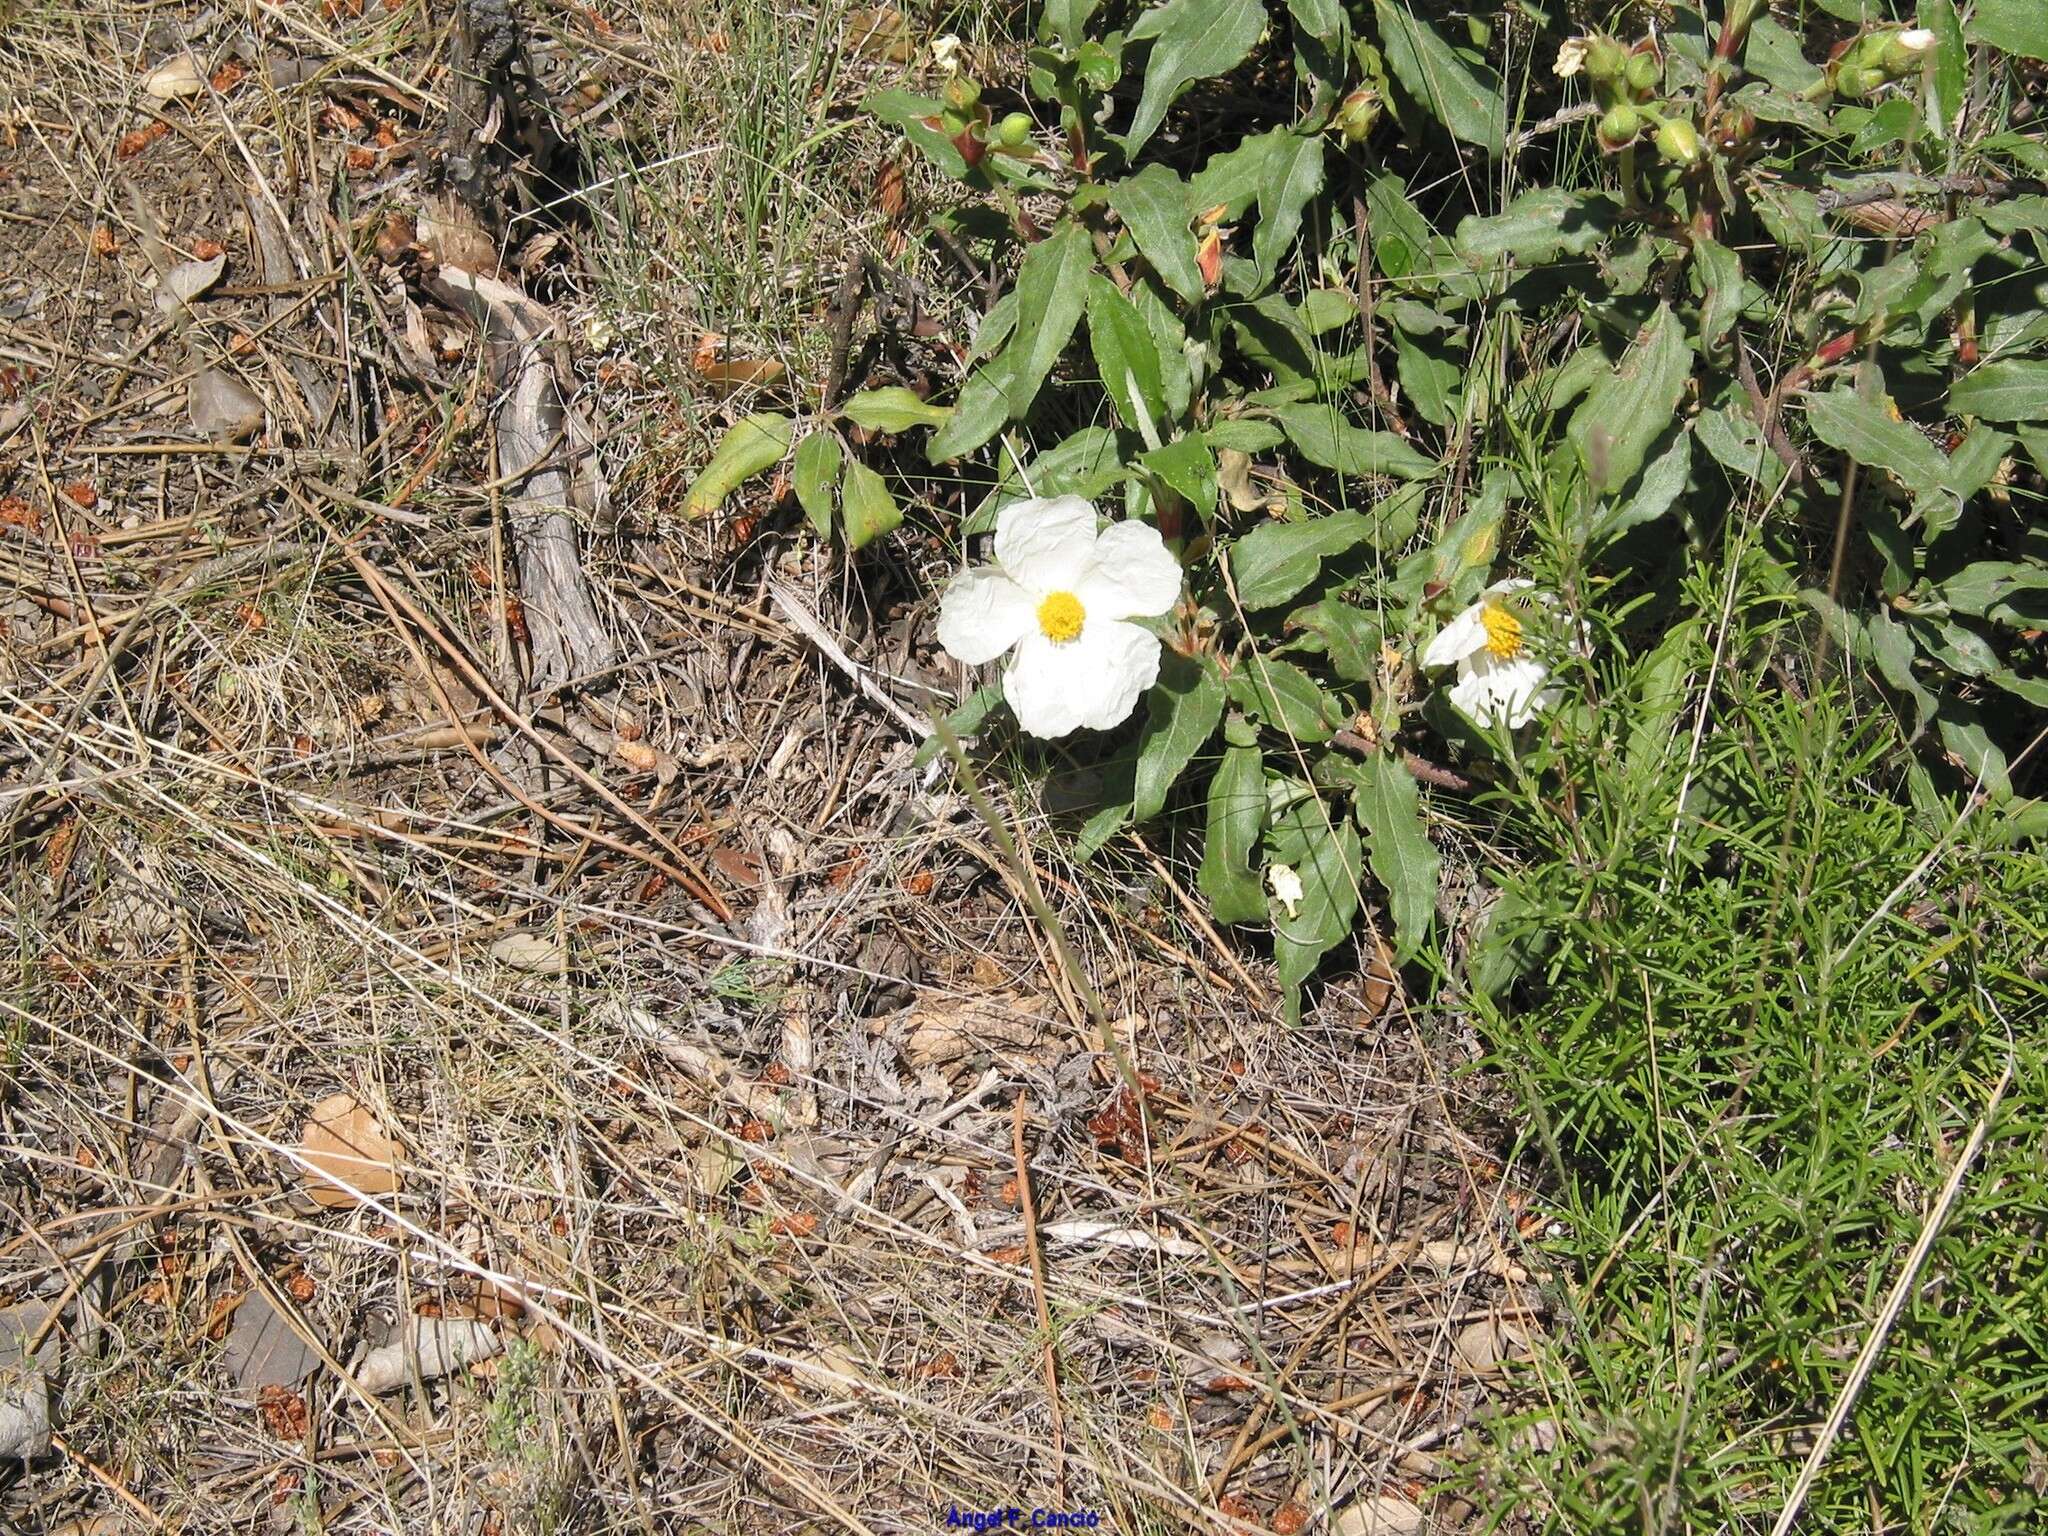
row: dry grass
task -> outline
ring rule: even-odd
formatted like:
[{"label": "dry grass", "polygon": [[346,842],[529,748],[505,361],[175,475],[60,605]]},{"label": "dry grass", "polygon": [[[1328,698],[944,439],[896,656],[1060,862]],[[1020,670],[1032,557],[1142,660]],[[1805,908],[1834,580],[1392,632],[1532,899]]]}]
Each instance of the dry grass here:
[{"label": "dry grass", "polygon": [[[458,326],[375,249],[412,194],[406,145],[432,126],[440,37],[416,12],[269,10],[183,38],[216,70],[239,51],[249,73],[188,103],[150,109],[136,85],[197,12],[36,6],[0,42],[10,159],[0,209],[19,259],[0,280],[1,492],[20,511],[0,533],[7,986],[0,1291],[56,1305],[55,1442],[6,1476],[0,1519],[28,1530],[925,1530],[952,1506],[1096,1508],[1119,1531],[1311,1522],[1366,1494],[1409,1497],[1454,1524],[1466,1506],[1435,1491],[1501,1377],[1502,1329],[1540,1329],[1545,1297],[1514,1260],[1518,1208],[1459,1071],[1471,1042],[1395,996],[1334,989],[1303,1030],[1275,1029],[1256,961],[1219,952],[1150,856],[1123,844],[1085,871],[1063,863],[1064,827],[1019,779],[1003,803],[1146,1081],[1147,1134],[1009,874],[962,798],[912,764],[913,741],[816,655],[763,598],[769,575],[792,587],[882,686],[922,711],[956,689],[929,650],[927,583],[948,552],[904,538],[894,566],[852,573],[768,520],[750,542],[666,516],[667,494],[726,400],[667,401],[679,346],[753,305],[760,347],[814,380],[817,316],[846,249],[759,216],[798,185],[822,229],[868,201],[837,124],[871,64],[795,71],[802,99],[761,98],[737,155],[775,154],[748,207],[720,205],[686,159],[626,181],[523,272],[579,339],[602,312],[621,339],[576,363],[622,497],[617,520],[584,529],[584,562],[625,665],[568,698],[527,692],[480,374]],[[546,13],[543,76],[563,95],[594,79],[605,177],[643,160],[706,42],[577,9]],[[320,1205],[296,1148],[311,1106],[348,1092],[403,1145],[398,1194]],[[365,1354],[418,1314],[474,1314],[493,1288],[526,1297],[492,1360],[376,1393],[359,1380]],[[185,386],[201,368],[231,368],[270,408],[253,446],[209,448],[185,426]],[[296,1384],[263,1392],[224,1348],[242,1310],[268,1307],[318,1347]],[[227,248],[228,280],[189,315],[159,316],[148,284],[205,239]],[[736,10],[721,23],[759,58],[844,21]],[[282,218],[293,273],[266,276],[253,206]],[[560,964],[508,966],[493,945],[519,931]],[[1014,1144],[1019,1104],[1035,1212],[1022,1215]],[[157,117],[170,130],[128,157],[121,140]],[[659,762],[605,747],[619,724]]]}]

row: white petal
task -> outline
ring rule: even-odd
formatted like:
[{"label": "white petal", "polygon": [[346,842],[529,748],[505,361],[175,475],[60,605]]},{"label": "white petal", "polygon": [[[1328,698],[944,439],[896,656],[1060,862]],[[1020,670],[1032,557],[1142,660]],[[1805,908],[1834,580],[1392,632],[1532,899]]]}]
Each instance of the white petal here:
[{"label": "white petal", "polygon": [[1502,724],[1517,729],[1557,702],[1562,690],[1546,687],[1550,672],[1542,663],[1527,655],[1504,662],[1483,651],[1460,664],[1458,677],[1450,695],[1453,705],[1482,726]]},{"label": "white petal", "polygon": [[1039,596],[1058,591],[1071,591],[1087,567],[1096,545],[1096,512],[1092,505],[1076,496],[1033,498],[1013,503],[999,512],[994,542],[995,559],[1006,575],[1028,591]]},{"label": "white petal", "polygon": [[1161,645],[1154,635],[1129,623],[1090,621],[1076,640],[1060,645],[1035,632],[1025,637],[1004,675],[1004,691],[1022,729],[1034,736],[1056,739],[1078,728],[1108,729],[1127,719],[1142,694],[1157,680]]},{"label": "white petal", "polygon": [[1532,580],[1524,578],[1506,578],[1491,585],[1486,589],[1485,596],[1499,596],[1534,588],[1535,584]]},{"label": "white petal", "polygon": [[1451,665],[1484,648],[1488,639],[1481,617],[1483,604],[1474,604],[1462,612],[1434,637],[1424,651],[1421,660],[1423,667],[1434,668]]},{"label": "white petal", "polygon": [[1073,590],[1081,602],[1089,621],[1158,616],[1171,609],[1181,593],[1182,571],[1178,560],[1167,550],[1159,531],[1144,523],[1127,521],[1112,525],[1098,536],[1091,563]]},{"label": "white petal", "polygon": [[954,577],[942,598],[936,631],[941,646],[955,659],[974,666],[997,658],[1036,628],[1035,605],[1030,595],[998,570],[976,567]]}]

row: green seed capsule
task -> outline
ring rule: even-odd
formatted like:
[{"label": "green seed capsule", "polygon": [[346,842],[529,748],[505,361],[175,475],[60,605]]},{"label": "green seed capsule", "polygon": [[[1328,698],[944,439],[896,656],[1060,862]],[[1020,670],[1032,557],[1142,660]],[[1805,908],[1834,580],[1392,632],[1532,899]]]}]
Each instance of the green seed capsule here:
[{"label": "green seed capsule", "polygon": [[1634,141],[1641,135],[1642,115],[1632,106],[1622,104],[1611,108],[1600,120],[1597,130],[1598,139],[1603,148],[1611,152],[1618,151]]},{"label": "green seed capsule", "polygon": [[998,141],[1005,148],[1014,150],[1023,148],[1030,142],[1034,126],[1032,119],[1026,114],[1014,111],[1003,118],[997,128]]},{"label": "green seed capsule", "polygon": [[1672,118],[1665,121],[1657,131],[1655,143],[1659,153],[1668,162],[1676,166],[1689,168],[1699,162],[1702,152],[1698,134],[1691,123],[1682,119]]},{"label": "green seed capsule", "polygon": [[1845,99],[1854,100],[1865,97],[1886,83],[1886,78],[1882,70],[1850,65],[1838,69],[1835,84],[1837,94]]},{"label": "green seed capsule", "polygon": [[1631,91],[1640,99],[1646,98],[1656,90],[1662,79],[1662,65],[1655,55],[1648,53],[1636,53],[1629,58],[1626,70],[1626,80]]}]

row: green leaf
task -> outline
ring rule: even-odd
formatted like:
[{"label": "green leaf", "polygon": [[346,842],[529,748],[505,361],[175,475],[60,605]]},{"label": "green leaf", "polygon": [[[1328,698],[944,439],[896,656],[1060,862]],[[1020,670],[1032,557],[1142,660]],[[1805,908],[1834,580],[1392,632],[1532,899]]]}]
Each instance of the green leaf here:
[{"label": "green leaf", "polygon": [[1979,561],[1935,587],[1936,595],[1954,611],[1978,617],[1999,617],[1992,610],[2013,597],[2030,592],[2048,591],[2048,567],[2026,563],[1999,561]]},{"label": "green leaf", "polygon": [[1220,205],[1223,209],[1222,222],[1232,222],[1249,207],[1270,175],[1270,161],[1280,145],[1281,135],[1271,131],[1245,137],[1234,148],[1211,157],[1188,183],[1188,208],[1192,212],[1205,212]]},{"label": "green leaf", "polygon": [[1666,305],[1661,305],[1613,373],[1595,383],[1573,417],[1567,431],[1593,492],[1609,496],[1623,489],[1641,468],[1649,448],[1672,424],[1691,369],[1691,352],[1682,322]]},{"label": "green leaf", "polygon": [[840,478],[844,453],[836,434],[826,428],[811,432],[797,448],[792,469],[793,489],[810,522],[821,538],[830,538],[834,520],[834,490]]},{"label": "green leaf", "polygon": [[1252,922],[1267,916],[1262,885],[1250,866],[1259,844],[1267,803],[1261,752],[1256,746],[1228,746],[1209,787],[1204,854],[1196,882],[1209,902],[1212,916],[1219,923]]},{"label": "green leaf", "polygon": [[1238,417],[1213,420],[1203,433],[1215,450],[1230,449],[1250,456],[1263,453],[1285,441],[1285,434],[1268,420]]},{"label": "green leaf", "polygon": [[1125,475],[1115,434],[1103,427],[1086,427],[1030,460],[1024,472],[1007,452],[1003,456],[1003,472],[996,485],[971,514],[961,532],[970,536],[992,530],[999,508],[1030,493],[1041,496],[1074,495],[1091,501]]},{"label": "green leaf", "polygon": [[1214,458],[1204,434],[1194,433],[1140,455],[1139,463],[1193,505],[1205,523],[1213,521],[1217,508],[1217,470]]},{"label": "green leaf", "polygon": [[2048,360],[2009,360],[1984,364],[1956,384],[1950,394],[1950,408],[1955,414],[1973,416],[1995,421],[2048,421]]},{"label": "green leaf", "polygon": [[764,412],[747,416],[726,431],[711,458],[687,492],[684,509],[687,517],[702,517],[717,509],[741,482],[780,463],[791,447],[793,419],[782,413]]},{"label": "green leaf", "polygon": [[1284,660],[1253,654],[1232,673],[1226,684],[1231,700],[1298,743],[1326,741],[1332,732],[1332,718],[1342,718],[1327,694],[1302,669]]},{"label": "green leaf", "polygon": [[1377,754],[1356,764],[1354,812],[1367,838],[1368,857],[1374,877],[1386,891],[1395,929],[1397,956],[1403,960],[1414,956],[1426,938],[1437,898],[1441,859],[1423,827],[1417,782],[1398,760]]},{"label": "green leaf", "polygon": [[1346,17],[1339,0],[1288,0],[1288,10],[1297,28],[1309,36],[1326,42],[1337,37],[1344,27]]},{"label": "green leaf", "polygon": [[1921,491],[1940,485],[1948,468],[1946,456],[1916,429],[1892,417],[1882,404],[1865,399],[1850,388],[1840,388],[1808,398],[1806,423],[1823,442],[1848,454],[1856,463],[1894,473],[1909,490]]},{"label": "green leaf", "polygon": [[1128,297],[1147,327],[1160,367],[1161,392],[1168,420],[1179,421],[1187,418],[1194,394],[1194,380],[1188,355],[1188,335],[1171,296],[1157,280],[1140,276],[1133,281]]},{"label": "green leaf", "polygon": [[1433,477],[1439,465],[1394,434],[1356,427],[1344,420],[1335,405],[1303,404],[1279,408],[1273,413],[1288,437],[1310,462],[1347,476],[1385,475],[1418,480]]},{"label": "green leaf", "polygon": [[857,551],[899,525],[903,516],[902,509],[888,490],[880,474],[857,461],[846,466],[842,490],[842,515],[848,551]]},{"label": "green leaf", "polygon": [[1885,682],[1908,699],[1913,705],[1914,716],[1910,734],[1916,739],[1923,731],[1937,704],[1935,694],[1920,681],[1912,669],[1916,654],[1910,632],[1905,626],[1894,622],[1883,608],[1875,610],[1865,632],[1870,644],[1872,658]]},{"label": "green leaf", "polygon": [[1385,60],[1393,75],[1408,92],[1458,138],[1498,157],[1503,147],[1503,104],[1498,92],[1478,78],[1435,29],[1392,0],[1374,0]]},{"label": "green leaf", "polygon": [[1189,304],[1201,303],[1206,293],[1197,262],[1197,245],[1191,229],[1191,214],[1187,184],[1166,167],[1155,163],[1145,167],[1138,175],[1107,187],[1107,200],[1162,283]]},{"label": "green leaf", "polygon": [[943,425],[953,413],[951,408],[928,403],[908,388],[893,386],[860,392],[846,399],[839,408],[842,415],[864,429],[887,433],[901,433],[914,427]]},{"label": "green leaf", "polygon": [[1169,649],[1163,653],[1159,680],[1148,695],[1148,720],[1140,738],[1136,762],[1133,813],[1140,822],[1159,814],[1171,789],[1197,753],[1213,735],[1221,719],[1226,694],[1213,657],[1191,658]]},{"label": "green leaf", "polygon": [[1743,64],[1746,71],[1796,97],[1824,79],[1823,71],[1805,58],[1799,37],[1765,13],[1751,23]]},{"label": "green leaf", "polygon": [[1429,244],[1432,232],[1428,223],[1408,196],[1402,179],[1385,171],[1366,184],[1365,199],[1368,207],[1374,259],[1382,274],[1393,279],[1407,278]]},{"label": "green leaf", "polygon": [[1141,98],[1130,128],[1123,141],[1127,155],[1133,156],[1160,125],[1171,102],[1191,83],[1228,72],[1247,56],[1268,24],[1262,0],[1169,0],[1140,17],[1127,34],[1131,42],[1156,39],[1147,62]]},{"label": "green leaf", "polygon": [[1274,607],[1288,601],[1315,579],[1325,557],[1343,553],[1371,538],[1372,521],[1357,511],[1342,510],[1298,522],[1267,522],[1240,537],[1229,549],[1229,567],[1239,602],[1248,612]]},{"label": "green leaf", "polygon": [[1298,846],[1293,867],[1303,890],[1292,914],[1273,902],[1274,948],[1278,981],[1288,992],[1287,1012],[1290,1022],[1299,1018],[1299,988],[1310,976],[1323,955],[1349,937],[1358,910],[1362,877],[1362,852],[1356,830],[1344,819],[1329,824],[1321,799],[1314,797],[1286,811],[1275,838]]},{"label": "green leaf", "polygon": [[1358,683],[1374,676],[1378,669],[1380,647],[1385,634],[1381,617],[1331,594],[1288,614],[1286,629],[1302,637],[1292,642],[1292,649],[1320,648],[1332,672],[1341,680]]},{"label": "green leaf", "polygon": [[2048,28],[2044,28],[2038,0],[1977,0],[1968,30],[1971,40],[1994,47],[2012,55],[2048,62]]},{"label": "green leaf", "polygon": [[1451,522],[1431,547],[1415,551],[1401,561],[1386,596],[1401,602],[1415,603],[1431,585],[1449,589],[1455,601],[1468,589],[1476,591],[1500,548],[1502,526],[1509,497],[1509,475],[1490,473],[1463,513]]},{"label": "green leaf", "polygon": [[1022,417],[1028,412],[1043,382],[1070,339],[1082,313],[1096,253],[1087,230],[1071,217],[1025,253],[1017,278],[1018,320],[1014,336],[998,362],[1005,370],[1003,383],[1011,417]]},{"label": "green leaf", "polygon": [[1259,220],[1253,236],[1253,258],[1263,280],[1270,281],[1280,260],[1300,232],[1305,207],[1324,186],[1325,147],[1320,134],[1299,135],[1276,129],[1280,144],[1273,153],[1273,164],[1258,193]]},{"label": "green leaf", "polygon": [[1528,267],[1551,262],[1563,254],[1584,255],[1610,233],[1617,205],[1604,193],[1569,191],[1559,186],[1530,191],[1514,199],[1500,215],[1468,215],[1458,224],[1453,241],[1460,257],[1476,269],[1488,269],[1509,257]]},{"label": "green leaf", "polygon": [[1133,820],[1133,807],[1128,800],[1116,800],[1097,811],[1087,819],[1077,835],[1075,842],[1075,858],[1084,863],[1090,860]]},{"label": "green leaf", "polygon": [[1736,321],[1742,306],[1743,274],[1740,257],[1733,250],[1708,237],[1695,241],[1693,253],[1695,265],[1703,290],[1703,303],[1698,344],[1703,357],[1719,354],[1723,340]]},{"label": "green leaf", "polygon": [[1090,344],[1102,382],[1120,418],[1149,441],[1157,442],[1165,416],[1159,359],[1149,330],[1136,308],[1100,273],[1088,278],[1086,305]]},{"label": "green leaf", "polygon": [[1396,330],[1394,334],[1397,374],[1403,393],[1408,396],[1423,419],[1439,427],[1447,427],[1457,414],[1464,372],[1458,365]]},{"label": "green leaf", "polygon": [[1684,491],[1690,479],[1692,436],[1690,429],[1675,433],[1671,445],[1644,467],[1634,493],[1625,503],[1608,503],[1595,512],[1588,525],[1584,542],[1587,549],[1597,549],[1635,526],[1665,516]]},{"label": "green leaf", "polygon": [[2011,788],[2006,755],[1992,740],[1978,709],[1949,700],[1945,703],[1937,719],[1937,726],[1944,748],[1959,762],[1964,773],[1976,782],[1981,782],[1993,801],[2002,801],[2010,797]]},{"label": "green leaf", "polygon": [[[1933,67],[1928,78],[1927,104],[1930,127],[1944,141],[1960,129],[1968,72],[1968,58],[1961,24],[1952,0],[1920,0],[1921,25],[1933,31],[1936,39]],[[2036,28],[2042,20],[2037,14]]]},{"label": "green leaf", "polygon": [[1049,40],[1055,40],[1071,48],[1078,46],[1084,39],[1086,25],[1100,0],[1046,0],[1039,24],[1039,37]]},{"label": "green leaf", "polygon": [[948,420],[928,437],[925,456],[933,464],[943,463],[975,451],[1000,431],[1010,415],[1006,390],[1007,358],[999,358],[975,370],[964,382]]}]

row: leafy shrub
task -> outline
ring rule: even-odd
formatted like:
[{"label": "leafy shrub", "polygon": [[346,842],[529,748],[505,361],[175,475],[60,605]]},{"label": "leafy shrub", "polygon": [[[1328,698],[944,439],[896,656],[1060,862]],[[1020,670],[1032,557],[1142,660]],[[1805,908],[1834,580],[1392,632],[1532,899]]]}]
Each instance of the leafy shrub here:
[{"label": "leafy shrub", "polygon": [[[1432,923],[1439,859],[1424,829],[1416,777],[1454,784],[1444,748],[1486,774],[1515,757],[1515,732],[1475,727],[1417,669],[1423,640],[1491,587],[1506,543],[1546,578],[1525,619],[1562,607],[1551,651],[1569,709],[1596,706],[1600,673],[1573,629],[1601,597],[1627,598],[1626,645],[1671,623],[1686,558],[1718,544],[1738,506],[1840,650],[1869,672],[1927,754],[1915,783],[1955,770],[2002,798],[2026,711],[2047,703],[2048,533],[2027,514],[2048,461],[2048,203],[2036,182],[2048,152],[2014,125],[2044,43],[2032,0],[1979,0],[1966,28],[1950,0],[1930,0],[1910,28],[1869,0],[1826,0],[1777,20],[1760,0],[1662,8],[1656,30],[1576,35],[1525,7],[1489,20],[1391,0],[1168,0],[1152,7],[1051,0],[1040,12],[1022,100],[994,105],[960,72],[937,98],[885,89],[867,104],[963,190],[942,224],[1015,278],[982,320],[968,370],[948,402],[872,389],[807,426],[771,413],[739,424],[691,499],[700,510],[795,448],[794,491],[816,525],[856,550],[902,516],[882,478],[841,447],[839,424],[927,435],[926,454],[988,486],[962,534],[986,532],[1002,504],[1026,494],[1101,497],[1157,527],[1185,556],[1190,588],[1141,729],[1110,760],[1123,796],[1086,829],[1084,848],[1190,792],[1203,798],[1201,887],[1219,921],[1269,923],[1290,994],[1355,926],[1364,890],[1382,889],[1400,955],[1414,955]],[[978,726],[985,694],[956,723]]]}]

